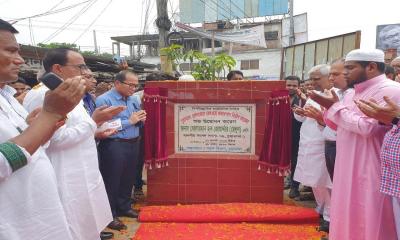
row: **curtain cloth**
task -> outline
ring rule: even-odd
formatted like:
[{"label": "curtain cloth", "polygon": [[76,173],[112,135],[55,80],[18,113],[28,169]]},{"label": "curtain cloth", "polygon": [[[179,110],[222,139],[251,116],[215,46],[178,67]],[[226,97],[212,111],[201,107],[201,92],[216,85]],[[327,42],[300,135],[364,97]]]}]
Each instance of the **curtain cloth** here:
[{"label": "curtain cloth", "polygon": [[146,122],[144,126],[144,131],[145,155],[145,165],[147,169],[158,168],[168,166],[167,157],[166,129],[166,109],[168,92],[168,88],[154,87],[145,87],[144,91],[143,102],[143,107],[147,114]]},{"label": "curtain cloth", "polygon": [[280,90],[278,91],[273,91],[267,102],[269,108],[263,142],[262,146],[262,150],[260,155],[258,169],[260,170],[264,169],[269,173],[275,173],[281,176],[288,174],[290,169],[291,147],[291,128],[292,118],[289,95],[287,90]]}]

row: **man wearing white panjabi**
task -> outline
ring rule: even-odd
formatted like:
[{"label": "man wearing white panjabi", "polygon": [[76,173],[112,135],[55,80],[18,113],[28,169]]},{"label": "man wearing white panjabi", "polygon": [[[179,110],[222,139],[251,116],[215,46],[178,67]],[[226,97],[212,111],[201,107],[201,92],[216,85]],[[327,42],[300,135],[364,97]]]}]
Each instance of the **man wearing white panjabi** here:
[{"label": "man wearing white panjabi", "polygon": [[[66,114],[77,105],[84,92],[84,81],[79,79],[68,79],[55,90],[48,94],[45,99],[43,109],[29,116],[26,111],[13,96],[15,92],[6,83],[17,81],[19,67],[25,62],[19,54],[19,47],[14,35],[19,32],[10,24],[0,19],[0,239],[22,240],[26,239],[37,240],[73,240],[59,196],[54,170],[44,151],[40,146],[48,140],[57,128],[62,124]],[[30,126],[26,123],[30,121]]]},{"label": "man wearing white panjabi", "polygon": [[[99,170],[97,152],[95,140],[95,134],[97,127],[96,123],[100,124],[106,120],[100,113],[103,109],[93,114],[93,119],[87,114],[82,101],[67,116],[66,124],[57,131],[46,146],[46,152],[50,159],[53,165],[55,170],[62,203],[64,207],[73,238],[75,240],[97,240],[101,231],[112,221],[112,216],[103,180]],[[43,64],[46,72],[52,72],[64,79],[71,77],[82,76],[87,69],[82,55],[72,50],[66,49],[54,49],[49,51],[43,60]],[[35,87],[29,92],[24,100],[24,107],[30,112],[36,108],[42,106],[44,97],[48,89],[43,84],[38,87]]]},{"label": "man wearing white panjabi", "polygon": [[[328,231],[330,218],[329,216],[330,204],[330,190],[332,187],[332,183],[325,162],[325,138],[323,134],[324,125],[322,126],[314,119],[305,116],[305,110],[297,107],[294,115],[297,121],[303,122],[300,131],[300,137],[298,157],[296,168],[294,176],[294,180],[299,182],[306,186],[311,186],[317,203],[317,211],[322,215],[324,220],[321,224],[320,229]],[[322,92],[331,89],[333,86],[333,82],[329,80],[329,76],[330,66],[325,64],[315,66],[309,71],[310,79],[313,81],[315,89]],[[304,107],[311,106],[321,111],[320,105],[311,99],[308,99]]]}]

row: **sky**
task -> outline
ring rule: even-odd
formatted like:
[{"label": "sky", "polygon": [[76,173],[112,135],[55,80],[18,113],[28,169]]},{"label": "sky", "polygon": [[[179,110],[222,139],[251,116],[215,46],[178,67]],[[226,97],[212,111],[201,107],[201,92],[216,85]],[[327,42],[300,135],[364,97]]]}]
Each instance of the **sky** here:
[{"label": "sky", "polygon": [[[46,12],[53,8],[53,11],[86,1],[87,2],[69,10],[55,14],[18,21],[14,26],[21,32],[16,36],[19,43],[32,45],[42,42],[64,42],[75,43],[80,46],[82,50],[94,51],[93,30],[96,30],[97,42],[101,52],[111,52],[111,36],[119,36],[139,34],[144,32],[155,33],[156,29],[154,23],[156,16],[156,0],[31,0],[0,0],[0,18],[7,20],[28,17]],[[308,13],[308,36],[309,41],[361,30],[361,48],[375,48],[376,25],[400,23],[400,17],[396,10],[400,10],[400,0],[384,0],[378,1],[362,0],[294,0],[294,14]],[[168,7],[170,17],[177,20],[179,12],[179,0],[169,0]],[[147,18],[148,28],[144,30],[145,20],[145,8],[149,4],[149,13]],[[122,46],[122,54],[128,54],[128,46]],[[62,27],[71,20],[75,20],[68,27]]]}]

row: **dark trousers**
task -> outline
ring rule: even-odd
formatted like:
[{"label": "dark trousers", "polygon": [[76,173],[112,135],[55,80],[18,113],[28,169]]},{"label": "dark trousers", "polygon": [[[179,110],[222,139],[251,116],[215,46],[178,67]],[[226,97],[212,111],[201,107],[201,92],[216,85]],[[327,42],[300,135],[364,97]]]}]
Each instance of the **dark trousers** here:
[{"label": "dark trousers", "polygon": [[140,139],[139,148],[138,161],[137,172],[134,185],[135,189],[139,190],[140,189],[141,191],[143,184],[142,175],[144,163],[144,138],[142,138]]},{"label": "dark trousers", "polygon": [[119,213],[125,212],[131,209],[131,195],[137,170],[138,159],[137,155],[138,155],[139,142],[119,142],[108,140],[101,140],[98,146],[99,154],[99,166],[105,185],[111,208],[113,217],[117,217]]},{"label": "dark trousers", "polygon": [[336,141],[325,141],[325,154],[326,166],[331,179],[333,181],[334,172],[334,168],[336,155]]},{"label": "dark trousers", "polygon": [[290,185],[291,189],[295,189],[298,190],[299,188],[300,183],[294,180],[294,175],[297,163],[297,156],[298,158],[297,154],[292,154],[291,163],[291,168],[290,181],[291,179]]}]

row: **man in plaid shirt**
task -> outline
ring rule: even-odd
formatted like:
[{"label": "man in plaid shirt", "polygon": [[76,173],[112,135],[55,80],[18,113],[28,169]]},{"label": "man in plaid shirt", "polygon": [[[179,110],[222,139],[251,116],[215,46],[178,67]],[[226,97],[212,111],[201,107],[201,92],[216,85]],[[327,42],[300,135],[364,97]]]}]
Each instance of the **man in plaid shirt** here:
[{"label": "man in plaid shirt", "polygon": [[381,151],[381,184],[380,191],[393,197],[393,210],[396,223],[396,227],[398,239],[400,239],[400,120],[400,106],[387,97],[383,97],[387,104],[384,108],[376,104],[374,100],[368,101],[363,101],[358,105],[361,111],[368,116],[376,119],[382,123],[388,125],[392,124],[393,127],[385,136]]}]

